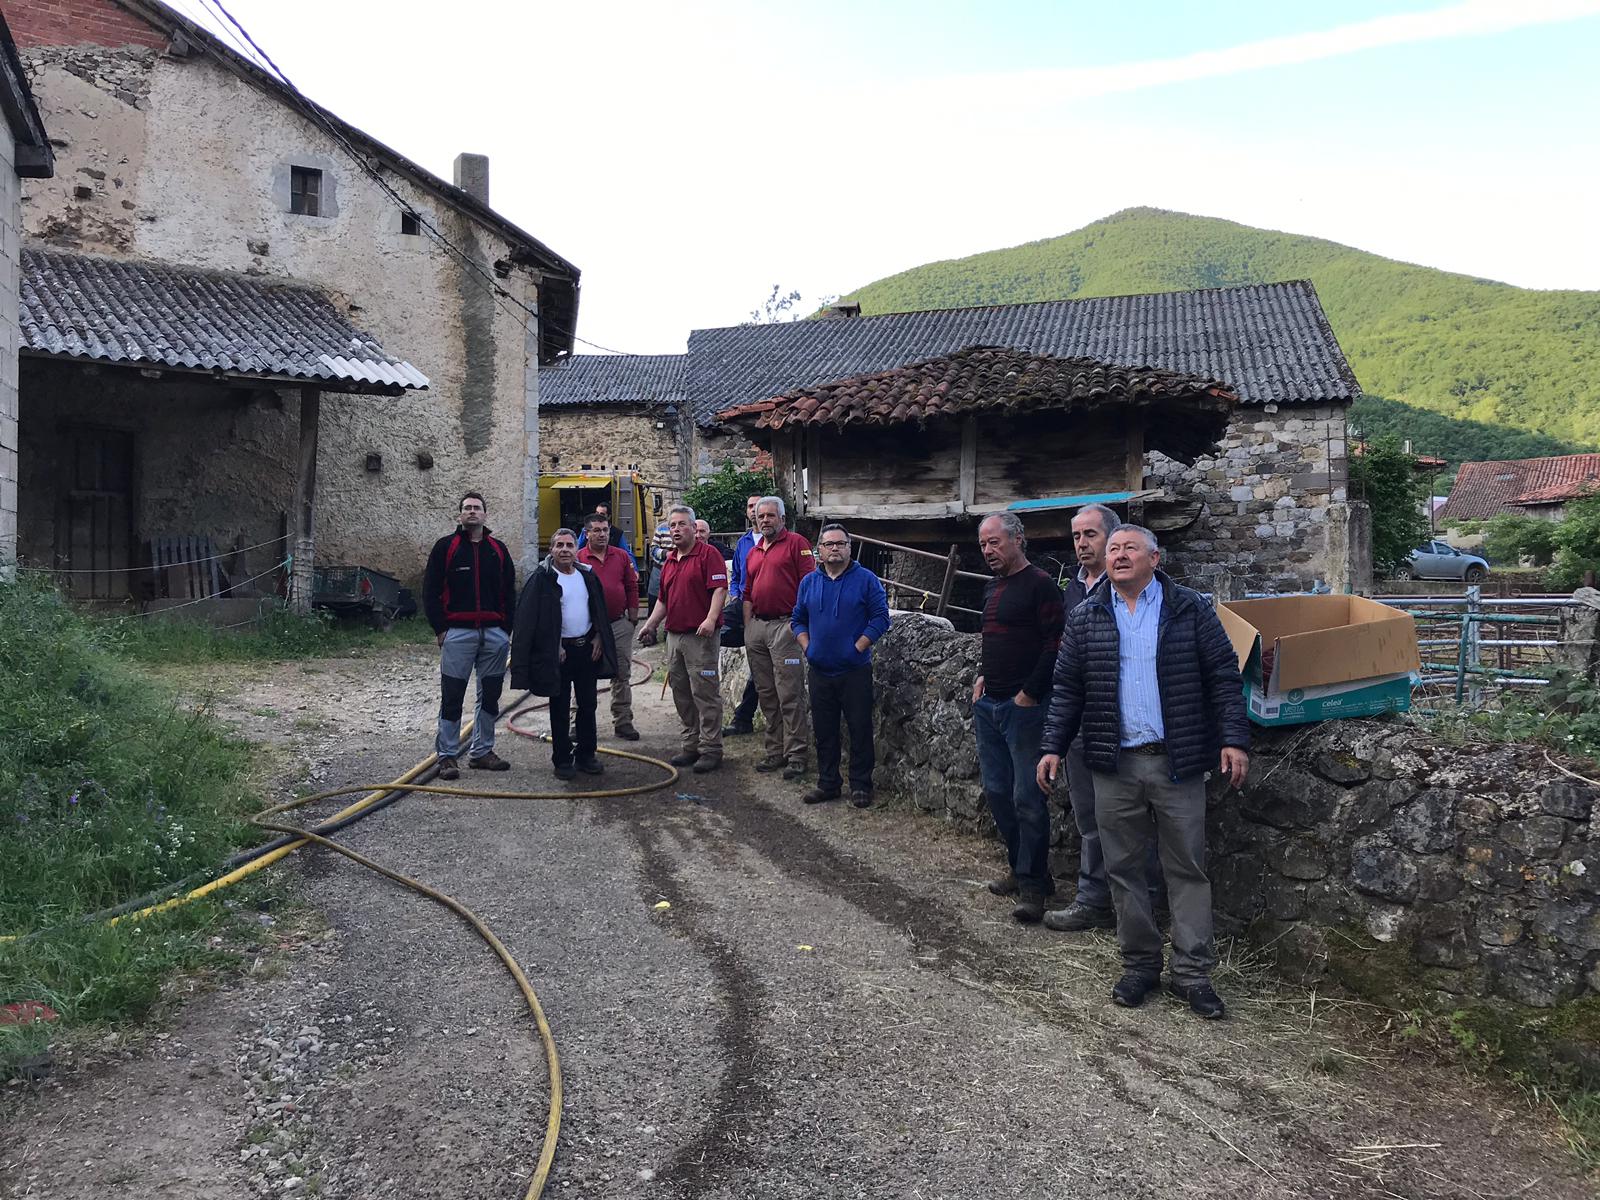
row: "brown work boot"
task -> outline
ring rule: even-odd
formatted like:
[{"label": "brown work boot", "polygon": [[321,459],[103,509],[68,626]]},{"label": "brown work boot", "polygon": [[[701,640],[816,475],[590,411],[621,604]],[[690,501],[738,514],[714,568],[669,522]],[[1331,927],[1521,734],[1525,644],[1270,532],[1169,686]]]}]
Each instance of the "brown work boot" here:
[{"label": "brown work boot", "polygon": [[440,756],[437,761],[437,772],[438,778],[446,780],[457,780],[460,776],[457,760],[454,756]]},{"label": "brown work boot", "polygon": [[630,722],[615,726],[614,732],[617,738],[628,741],[636,741],[640,740],[641,736],[634,726]]},{"label": "brown work boot", "polygon": [[704,774],[717,770],[722,764],[722,754],[702,754],[694,764],[692,769],[696,773]]},{"label": "brown work boot", "polygon": [[507,771],[511,768],[509,763],[496,755],[492,750],[483,755],[473,758],[469,758],[468,764],[469,768],[474,769],[494,771]]},{"label": "brown work boot", "polygon": [[685,767],[694,765],[700,757],[698,750],[685,750],[667,760],[675,767]]},{"label": "brown work boot", "polygon": [[987,885],[989,891],[998,896],[1007,896],[1015,894],[1018,890],[1018,882],[1014,873],[1008,870],[1004,875],[990,881]]}]

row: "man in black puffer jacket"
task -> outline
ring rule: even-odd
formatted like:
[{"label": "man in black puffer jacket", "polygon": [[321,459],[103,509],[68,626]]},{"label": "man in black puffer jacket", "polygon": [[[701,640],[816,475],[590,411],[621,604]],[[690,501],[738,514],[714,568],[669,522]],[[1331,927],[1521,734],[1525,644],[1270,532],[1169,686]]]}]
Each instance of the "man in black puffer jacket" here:
[{"label": "man in black puffer jacket", "polygon": [[1140,526],[1124,525],[1107,543],[1107,574],[1069,616],[1054,671],[1037,777],[1043,789],[1054,781],[1067,747],[1080,732],[1086,763],[1095,774],[1096,813],[1125,971],[1111,993],[1114,1003],[1135,1008],[1159,985],[1163,959],[1161,933],[1155,922],[1147,888],[1144,851],[1155,834],[1171,901],[1173,951],[1168,988],[1201,1016],[1220,1019],[1226,1009],[1209,982],[1214,963],[1210,886],[1205,863],[1206,773],[1216,768],[1237,787],[1248,769],[1249,730],[1236,655],[1214,611],[1202,596],[1157,570],[1161,554],[1154,535]]}]

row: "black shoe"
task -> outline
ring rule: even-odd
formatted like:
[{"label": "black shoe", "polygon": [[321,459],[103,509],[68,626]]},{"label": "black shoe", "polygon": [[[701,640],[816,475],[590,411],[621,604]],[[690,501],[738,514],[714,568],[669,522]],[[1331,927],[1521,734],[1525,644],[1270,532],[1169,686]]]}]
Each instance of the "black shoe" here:
[{"label": "black shoe", "polygon": [[1023,924],[1035,924],[1040,922],[1044,915],[1047,898],[1043,893],[1031,891],[1022,891],[1012,913],[1013,918]]},{"label": "black shoe", "polygon": [[453,756],[440,756],[437,761],[437,777],[446,780],[459,780],[460,774],[457,759]]},{"label": "black shoe", "polygon": [[578,770],[590,775],[599,775],[604,773],[604,766],[596,759],[590,759],[585,761],[581,761],[577,763]]},{"label": "black shoe", "polygon": [[803,804],[812,805],[830,802],[838,800],[842,793],[838,790],[829,790],[818,786],[807,791],[802,798]]},{"label": "black shoe", "polygon": [[717,770],[722,764],[722,758],[720,754],[712,755],[699,756],[693,767],[694,773],[705,774]]},{"label": "black shoe", "polygon": [[753,724],[744,724],[737,721],[724,727],[723,732],[723,737],[730,737],[751,735],[754,731]]},{"label": "black shoe", "polygon": [[1158,988],[1160,979],[1131,972],[1126,972],[1113,987],[1111,997],[1114,1004],[1129,1008],[1138,1008],[1150,993]]},{"label": "black shoe", "polygon": [[1018,890],[1018,882],[1013,872],[1007,871],[1004,875],[990,881],[987,885],[989,891],[998,896],[1007,896],[1015,894]]},{"label": "black shoe", "polygon": [[557,778],[563,780],[571,780],[576,778],[577,774],[577,769],[572,763],[554,765],[554,773]]},{"label": "black shoe", "polygon": [[676,767],[685,767],[694,765],[700,757],[699,751],[683,751],[668,760],[670,764]]},{"label": "black shoe", "polygon": [[766,758],[757,763],[754,769],[760,773],[770,773],[785,769],[786,761],[780,757]]},{"label": "black shoe", "polygon": [[782,775],[782,780],[792,782],[802,779],[806,774],[806,768],[804,764],[792,764],[784,768]]},{"label": "black shoe", "polygon": [[641,736],[632,724],[623,724],[615,727],[614,733],[617,738],[628,741],[636,741],[640,740]]},{"label": "black shoe", "polygon": [[1054,910],[1046,913],[1042,921],[1048,929],[1063,932],[1079,932],[1096,929],[1115,929],[1115,916],[1111,911],[1092,907],[1075,901],[1064,909]]},{"label": "black shoe", "polygon": [[1209,982],[1200,982],[1184,984],[1169,979],[1166,988],[1169,994],[1187,1003],[1194,1013],[1205,1019],[1212,1020],[1223,1019],[1226,1014],[1225,1004]]},{"label": "black shoe", "polygon": [[853,788],[850,794],[850,800],[852,805],[857,808],[865,808],[871,806],[873,802],[873,794],[869,789]]}]

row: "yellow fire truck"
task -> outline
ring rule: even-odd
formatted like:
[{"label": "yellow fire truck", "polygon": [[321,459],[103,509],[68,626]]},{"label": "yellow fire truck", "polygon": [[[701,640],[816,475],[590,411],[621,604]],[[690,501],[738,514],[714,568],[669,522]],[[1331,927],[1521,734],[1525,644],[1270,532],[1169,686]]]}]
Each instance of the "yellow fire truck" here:
[{"label": "yellow fire truck", "polygon": [[552,531],[565,526],[581,533],[583,519],[600,503],[609,503],[612,524],[621,530],[636,557],[640,553],[641,541],[647,542],[655,524],[664,518],[666,503],[665,492],[658,486],[647,482],[638,473],[609,473],[545,474],[540,476],[538,516],[540,542],[547,545]]}]

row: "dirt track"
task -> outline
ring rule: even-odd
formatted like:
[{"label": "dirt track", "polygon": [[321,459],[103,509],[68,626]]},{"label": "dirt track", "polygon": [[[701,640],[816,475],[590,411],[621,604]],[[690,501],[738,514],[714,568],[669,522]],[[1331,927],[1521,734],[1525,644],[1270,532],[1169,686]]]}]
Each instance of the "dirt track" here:
[{"label": "dirt track", "polygon": [[[1110,940],[1019,928],[981,885],[997,865],[993,846],[904,811],[803,808],[799,791],[750,772],[758,748],[745,739],[723,771],[644,797],[523,803],[411,796],[343,835],[355,847],[456,895],[491,923],[528,970],[549,1014],[564,1064],[568,1101],[549,1195],[700,1197],[1408,1197],[1591,1197],[1543,1116],[1454,1070],[1401,1056],[1321,999],[1273,990],[1246,962],[1218,978],[1235,1016],[1222,1026],[1200,1022],[1170,1001],[1125,1013],[1106,1001],[1117,963]],[[448,912],[329,855],[300,853],[287,869],[330,926],[298,930],[280,961],[180,1007],[166,1026],[123,1055],[100,1048],[41,1089],[9,1088],[1,1096],[0,1195],[23,1197],[234,1197],[245,1195],[519,1197],[538,1151],[547,1083],[542,1054],[513,985],[480,941]],[[385,657],[218,673],[224,715],[288,751],[285,785],[390,779],[429,750],[435,661],[416,648]],[[551,788],[547,747],[503,735],[500,748],[516,767],[492,786]],[[675,723],[654,684],[637,689],[645,752],[666,755],[675,747]],[[650,771],[631,765],[610,767],[605,784],[642,781]]]}]

